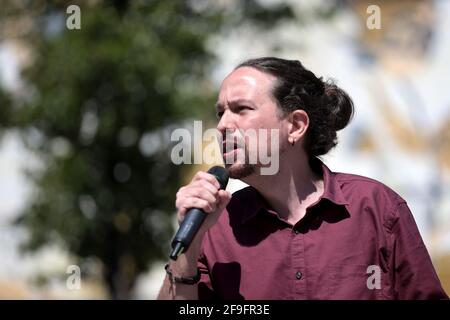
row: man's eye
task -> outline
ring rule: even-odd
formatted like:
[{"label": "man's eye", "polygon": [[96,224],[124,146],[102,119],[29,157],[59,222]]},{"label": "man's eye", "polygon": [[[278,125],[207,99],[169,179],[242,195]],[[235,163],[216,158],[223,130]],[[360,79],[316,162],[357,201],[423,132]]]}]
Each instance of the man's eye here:
[{"label": "man's eye", "polygon": [[237,109],[239,112],[245,110],[251,110],[251,108],[247,106],[238,106]]},{"label": "man's eye", "polygon": [[223,115],[224,112],[217,112],[216,114],[217,118],[219,118],[220,119]]}]

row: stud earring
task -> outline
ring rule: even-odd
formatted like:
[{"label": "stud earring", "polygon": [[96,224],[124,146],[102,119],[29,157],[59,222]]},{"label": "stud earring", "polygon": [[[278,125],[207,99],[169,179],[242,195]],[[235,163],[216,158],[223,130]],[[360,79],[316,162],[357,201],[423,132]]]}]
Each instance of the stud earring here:
[{"label": "stud earring", "polygon": [[289,141],[292,147],[293,145],[294,147],[295,141],[294,139],[290,137],[289,140]]}]

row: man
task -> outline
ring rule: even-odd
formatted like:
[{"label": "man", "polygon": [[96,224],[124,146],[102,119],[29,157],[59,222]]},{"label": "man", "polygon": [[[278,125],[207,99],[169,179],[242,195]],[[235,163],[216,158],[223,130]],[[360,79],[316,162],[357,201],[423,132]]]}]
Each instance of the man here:
[{"label": "man", "polygon": [[[233,148],[223,150],[223,158],[231,178],[241,179],[251,186],[234,193],[232,198],[227,191],[219,190],[219,184],[213,176],[203,172],[197,173],[188,185],[179,189],[176,201],[179,222],[183,219],[188,208],[200,208],[208,213],[204,223],[187,251],[166,267],[168,274],[159,293],[158,299],[447,299],[407,204],[399,195],[379,182],[356,175],[332,172],[318,159],[337,144],[336,132],[348,125],[353,113],[353,104],[348,95],[334,84],[324,82],[302,66],[300,62],[269,57],[249,60],[239,65],[222,83],[216,108],[219,119],[217,128],[226,143],[232,141]],[[251,141],[238,133],[250,129],[277,130],[279,141],[279,150],[272,150],[269,141],[273,136],[257,136],[258,146],[265,145],[271,153],[278,152],[279,170],[273,175],[261,175],[264,164],[259,160],[252,164],[248,160],[257,150],[249,146]]]}]

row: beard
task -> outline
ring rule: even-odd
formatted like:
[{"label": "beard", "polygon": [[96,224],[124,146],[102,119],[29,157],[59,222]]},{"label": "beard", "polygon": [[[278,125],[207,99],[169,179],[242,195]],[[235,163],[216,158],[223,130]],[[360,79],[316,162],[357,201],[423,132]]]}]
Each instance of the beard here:
[{"label": "beard", "polygon": [[257,164],[248,163],[249,155],[249,150],[245,145],[243,149],[243,155],[241,152],[239,156],[235,154],[227,158],[223,158],[225,164],[225,168],[227,169],[230,178],[237,179],[241,179],[249,176],[255,173],[257,168]]},{"label": "beard", "polygon": [[236,163],[238,164],[233,164],[225,165],[226,168],[229,174],[229,177],[235,179],[241,179],[249,176],[255,173],[256,171],[256,165],[250,164],[246,164]]},{"label": "beard", "polygon": [[[268,142],[264,152],[269,153],[266,155],[259,155],[259,148],[260,142],[256,143],[248,143],[248,142],[235,137],[232,137],[227,140],[232,142],[228,143],[226,149],[223,145],[221,150],[224,163],[230,178],[237,179],[242,179],[255,174],[259,175],[262,168],[271,167],[267,163],[267,158],[259,158],[262,157],[270,157],[269,161],[272,161],[272,147],[280,148],[274,153],[277,157],[276,161],[279,161],[279,156],[285,152],[287,148],[292,146],[285,143],[273,145],[272,141]],[[233,155],[228,153],[234,150],[231,147],[235,149]],[[239,143],[234,143],[231,141],[239,141]],[[225,158],[224,153],[228,154]],[[276,140],[277,143],[280,140]]]}]

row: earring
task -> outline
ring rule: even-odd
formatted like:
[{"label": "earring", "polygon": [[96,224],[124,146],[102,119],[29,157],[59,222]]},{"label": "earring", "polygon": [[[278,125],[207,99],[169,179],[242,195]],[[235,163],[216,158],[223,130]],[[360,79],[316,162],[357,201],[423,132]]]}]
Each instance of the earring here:
[{"label": "earring", "polygon": [[293,145],[294,147],[295,141],[292,137],[291,137],[290,136],[289,141],[292,147]]}]

